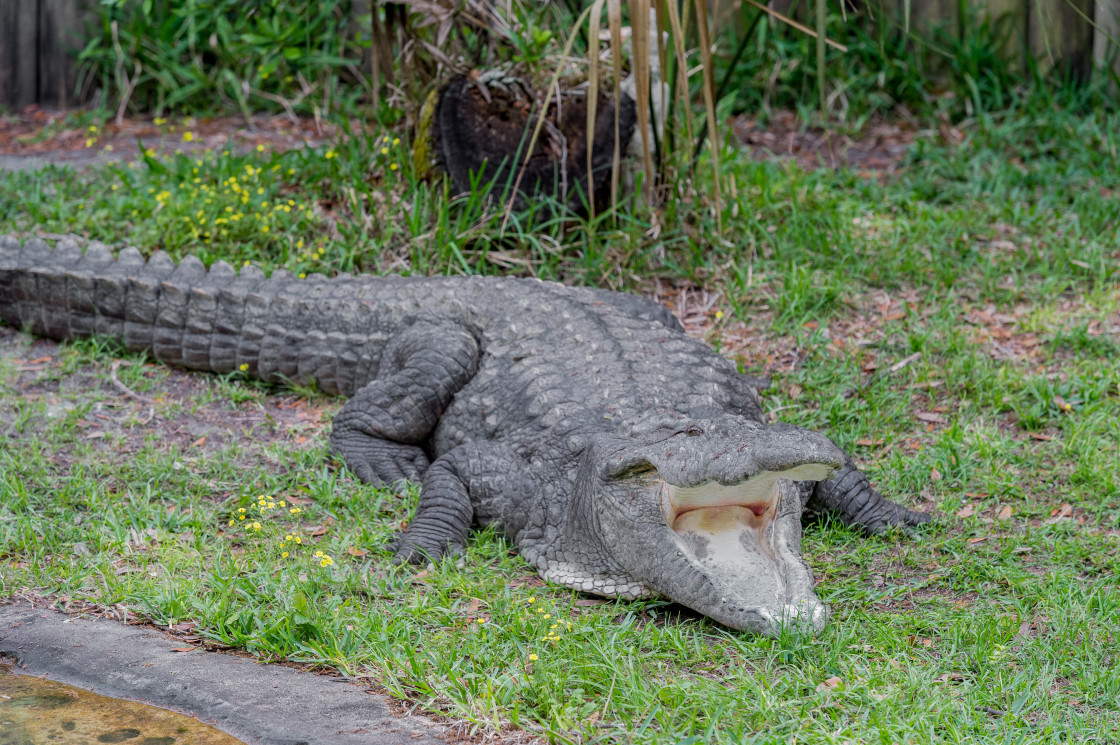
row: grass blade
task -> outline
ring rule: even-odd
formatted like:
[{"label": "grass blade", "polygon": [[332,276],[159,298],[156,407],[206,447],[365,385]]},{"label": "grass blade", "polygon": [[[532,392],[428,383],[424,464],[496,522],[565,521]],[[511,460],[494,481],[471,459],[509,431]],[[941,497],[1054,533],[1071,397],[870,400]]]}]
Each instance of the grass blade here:
[{"label": "grass blade", "polygon": [[641,138],[642,159],[645,175],[642,192],[647,205],[651,204],[652,188],[656,178],[651,155],[650,135],[653,125],[650,109],[650,41],[650,9],[649,0],[629,0],[632,36],[631,37],[631,70],[636,82],[635,94],[638,128]]},{"label": "grass blade", "polygon": [[599,91],[599,36],[602,12],[605,0],[594,0],[589,17],[588,50],[588,85],[586,139],[586,148],[588,183],[588,204],[590,221],[595,221],[595,200],[592,186],[593,182],[592,162]]},{"label": "grass blade", "polygon": [[822,123],[827,122],[827,105],[825,85],[826,81],[825,74],[825,50],[826,28],[826,0],[816,0],[815,19],[817,29],[816,40],[816,53],[817,71],[816,69],[819,105]]},{"label": "grass blade", "polygon": [[611,56],[613,71],[613,99],[615,103],[614,154],[612,163],[611,186],[611,196],[612,212],[617,218],[617,203],[620,185],[620,178],[621,166],[619,104],[621,97],[622,56],[623,50],[621,35],[622,18],[620,0],[607,0],[609,33],[610,37]]},{"label": "grass blade", "polygon": [[717,234],[722,235],[722,216],[720,186],[720,170],[719,159],[720,141],[717,135],[716,106],[712,48],[708,24],[708,14],[705,0],[694,0],[697,17],[697,26],[703,70],[703,92],[707,117],[707,127],[710,144],[713,170],[712,193],[713,206],[717,222]]}]

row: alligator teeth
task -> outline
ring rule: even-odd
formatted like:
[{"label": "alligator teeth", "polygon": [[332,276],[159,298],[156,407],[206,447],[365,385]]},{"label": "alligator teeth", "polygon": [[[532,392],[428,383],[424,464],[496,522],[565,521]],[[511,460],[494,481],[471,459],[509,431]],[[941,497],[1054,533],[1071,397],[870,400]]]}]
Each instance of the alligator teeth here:
[{"label": "alligator teeth", "polygon": [[661,503],[667,524],[675,530],[703,527],[709,531],[726,524],[765,522],[770,519],[778,501],[778,480],[805,481],[817,481],[826,478],[834,470],[830,465],[810,463],[782,471],[765,471],[735,484],[728,485],[713,481],[690,487],[679,487],[660,480]]}]

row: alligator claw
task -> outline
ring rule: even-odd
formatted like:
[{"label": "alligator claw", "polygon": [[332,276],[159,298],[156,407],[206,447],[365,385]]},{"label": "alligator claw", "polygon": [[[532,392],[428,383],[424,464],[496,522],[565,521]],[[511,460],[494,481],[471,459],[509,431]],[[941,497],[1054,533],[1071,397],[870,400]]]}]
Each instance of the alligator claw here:
[{"label": "alligator claw", "polygon": [[399,532],[389,541],[388,548],[395,554],[391,562],[395,565],[409,564],[418,565],[438,561],[446,556],[453,556],[464,552],[465,547],[452,545],[447,542],[426,541],[422,538],[413,539],[407,532]]},{"label": "alligator claw", "polygon": [[895,505],[899,512],[885,515],[880,519],[868,524],[861,526],[868,535],[877,535],[884,534],[896,529],[912,540],[921,540],[921,534],[914,529],[932,522],[932,516],[928,514],[911,510]]}]

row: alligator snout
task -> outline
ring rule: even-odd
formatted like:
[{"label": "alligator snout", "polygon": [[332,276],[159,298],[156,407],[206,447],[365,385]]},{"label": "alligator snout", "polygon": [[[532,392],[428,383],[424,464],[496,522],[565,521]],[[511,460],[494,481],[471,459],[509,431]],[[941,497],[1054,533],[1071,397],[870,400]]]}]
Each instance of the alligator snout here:
[{"label": "alligator snout", "polygon": [[800,491],[795,482],[825,480],[843,463],[843,454],[828,438],[793,427],[771,427],[729,418],[723,420],[689,422],[670,433],[655,433],[618,461],[631,463],[629,470],[605,479],[597,506],[601,528],[610,538],[606,545],[626,547],[614,558],[648,588],[732,627],[773,634],[785,625],[805,625],[818,632],[827,620],[827,608],[814,596],[812,575],[801,556]]}]

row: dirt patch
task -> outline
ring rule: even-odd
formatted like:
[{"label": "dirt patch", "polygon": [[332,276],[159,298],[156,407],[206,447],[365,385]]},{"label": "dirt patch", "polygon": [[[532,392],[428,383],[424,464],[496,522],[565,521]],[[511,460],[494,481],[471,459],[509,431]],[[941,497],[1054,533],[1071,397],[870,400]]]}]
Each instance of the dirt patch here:
[{"label": "dirt patch", "polygon": [[[197,119],[181,117],[165,119],[125,118],[120,125],[110,122],[102,126],[80,125],[64,111],[47,111],[34,106],[12,115],[0,116],[0,169],[34,169],[53,163],[81,167],[136,158],[141,148],[167,152],[196,152],[225,147],[228,141],[238,153],[261,147],[275,151],[325,144],[339,137],[338,126],[311,118],[264,115]],[[874,121],[857,133],[840,133],[806,127],[793,111],[778,111],[762,126],[757,119],[743,116],[734,119],[733,129],[750,157],[760,160],[793,159],[804,169],[848,167],[865,174],[883,175],[899,169],[910,146],[919,139],[943,136],[935,130],[922,130],[909,121]]]},{"label": "dirt patch", "polygon": [[[75,370],[69,370],[72,353],[53,341],[23,336],[8,327],[0,328],[0,363],[12,371],[5,383],[23,400],[45,399],[48,418],[85,410],[73,423],[73,437],[53,451],[53,458],[61,467],[71,464],[78,443],[88,444],[92,457],[118,459],[142,451],[156,441],[163,450],[183,453],[184,458],[200,458],[236,443],[242,450],[242,459],[259,462],[278,474],[289,467],[266,452],[269,446],[285,441],[293,447],[318,447],[341,400],[322,397],[309,399],[289,391],[240,387],[212,375],[196,375],[159,364],[122,361],[124,365],[141,365],[141,378],[156,381],[150,394],[130,379],[131,386],[121,382],[121,365],[80,366]],[[13,412],[0,408],[0,434],[6,429]],[[233,385],[240,402],[235,402],[222,386]]]},{"label": "dirt patch", "polygon": [[910,146],[917,140],[940,136],[936,130],[922,130],[909,121],[877,121],[867,125],[857,134],[840,133],[809,127],[792,111],[779,111],[772,115],[763,127],[755,118],[741,116],[733,122],[734,131],[750,156],[759,160],[778,159],[795,161],[804,169],[848,167],[866,174],[888,173],[899,169]]},{"label": "dirt patch", "polygon": [[309,118],[290,118],[282,116],[255,115],[248,120],[240,117],[155,119],[125,118],[120,125],[110,122],[102,126],[90,124],[78,127],[75,117],[67,117],[68,112],[46,111],[31,107],[16,115],[0,116],[0,170],[35,169],[54,164],[82,167],[135,159],[141,151],[199,153],[231,146],[236,152],[246,152],[260,147],[275,151],[317,146],[336,139],[339,133],[337,126]]}]

